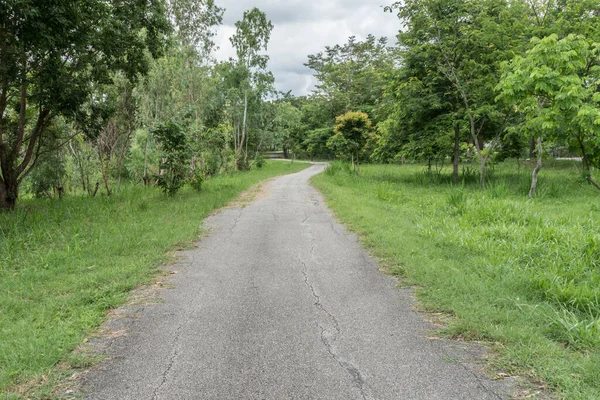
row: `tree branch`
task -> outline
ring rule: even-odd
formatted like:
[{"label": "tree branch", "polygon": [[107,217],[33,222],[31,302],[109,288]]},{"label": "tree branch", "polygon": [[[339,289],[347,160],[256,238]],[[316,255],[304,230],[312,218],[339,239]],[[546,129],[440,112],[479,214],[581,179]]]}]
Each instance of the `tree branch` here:
[{"label": "tree branch", "polygon": [[16,170],[16,176],[20,175],[25,169],[31,161],[36,144],[42,132],[45,127],[45,124],[50,113],[50,110],[41,109],[39,113],[37,121],[32,133],[31,138],[29,141],[28,147],[26,151],[25,156],[23,160]]},{"label": "tree branch", "polygon": [[19,122],[17,138],[12,152],[14,159],[20,153],[21,147],[24,139],[25,133],[26,118],[27,98],[27,83],[24,77],[21,84],[20,97],[20,101]]}]

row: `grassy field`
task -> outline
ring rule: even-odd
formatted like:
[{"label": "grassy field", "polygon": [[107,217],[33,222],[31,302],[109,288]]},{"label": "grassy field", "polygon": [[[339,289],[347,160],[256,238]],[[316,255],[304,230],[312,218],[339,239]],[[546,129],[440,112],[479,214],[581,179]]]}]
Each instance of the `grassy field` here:
[{"label": "grassy field", "polygon": [[[416,286],[421,306],[425,311],[443,312],[446,316],[442,335],[491,342],[493,351],[490,367],[494,370],[527,377],[533,382],[541,381],[560,397],[568,399],[600,399],[600,223],[600,192],[580,182],[576,162],[564,162],[542,170],[537,199],[529,200],[527,196],[530,179],[528,167],[518,174],[516,164],[498,165],[492,171],[489,188],[483,192],[474,182],[452,187],[448,170],[438,174],[424,172],[423,166],[363,166],[361,178],[351,174],[338,163],[312,181],[324,195],[339,219],[361,235],[364,242],[404,283]],[[477,180],[474,174],[469,174],[468,182]]]},{"label": "grassy field", "polygon": [[[0,392],[7,398],[15,397],[43,381],[57,377],[53,369],[62,359],[77,365],[85,362],[71,355],[71,350],[104,320],[107,310],[123,304],[130,290],[153,279],[159,266],[169,260],[169,252],[197,240],[201,230],[201,220],[214,210],[225,205],[253,184],[270,177],[300,170],[308,165],[300,163],[267,162],[263,168],[235,175],[216,177],[206,181],[200,193],[187,188],[173,198],[167,198],[156,188],[125,187],[122,193],[113,197],[81,198],[66,198],[62,201],[24,200],[16,212],[0,214]],[[46,396],[38,393],[34,397]]]}]

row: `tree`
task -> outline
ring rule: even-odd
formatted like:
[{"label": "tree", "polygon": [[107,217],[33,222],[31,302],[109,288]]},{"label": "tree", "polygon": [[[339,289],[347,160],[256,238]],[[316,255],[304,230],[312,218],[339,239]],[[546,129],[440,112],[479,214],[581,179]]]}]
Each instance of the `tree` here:
[{"label": "tree", "polygon": [[16,203],[21,182],[35,167],[41,142],[51,121],[59,115],[83,122],[82,105],[90,99],[92,88],[112,81],[111,73],[121,71],[131,80],[148,69],[148,50],[154,57],[159,54],[169,27],[164,11],[162,2],[149,0],[90,0],[82,1],[58,0],[50,3],[40,0],[4,0],[0,14],[0,209],[13,209]]},{"label": "tree", "polygon": [[[459,131],[461,118],[467,119],[470,138],[474,145],[480,162],[480,185],[485,188],[486,166],[493,149],[498,143],[504,130],[511,110],[495,103],[493,87],[498,83],[501,62],[511,59],[515,50],[521,48],[522,32],[515,28],[522,26],[520,9],[511,7],[507,0],[407,0],[395,4],[387,10],[398,9],[398,16],[407,28],[397,36],[406,56],[416,59],[421,58],[425,63],[424,68],[428,69],[427,75],[416,77],[421,80],[444,80],[450,85],[452,92],[450,97],[452,102],[449,112],[454,113],[452,125]],[[429,83],[425,87],[433,87]]]},{"label": "tree", "polygon": [[236,51],[237,58],[235,71],[240,75],[239,88],[243,94],[243,111],[239,134],[235,134],[236,167],[246,167],[248,163],[248,153],[247,149],[249,139],[248,126],[248,112],[250,91],[254,88],[260,102],[265,87],[272,85],[272,74],[265,72],[269,56],[259,53],[267,48],[273,25],[264,12],[255,7],[248,11],[244,12],[243,19],[235,23],[236,33],[229,39]]},{"label": "tree", "polygon": [[213,28],[221,24],[224,11],[224,9],[216,5],[214,0],[167,0],[168,11],[170,19],[174,22],[176,34],[184,47],[190,48],[196,51],[202,56],[209,57],[215,46],[213,39],[215,35]]},{"label": "tree", "polygon": [[356,165],[357,173],[360,174],[360,154],[368,140],[372,130],[371,122],[367,114],[362,112],[348,112],[336,118],[336,125],[334,129],[334,136],[329,139],[328,146],[333,149],[338,153],[352,159],[353,169]]},{"label": "tree", "polygon": [[351,110],[360,110],[371,114],[380,99],[385,86],[386,74],[393,70],[395,59],[394,51],[387,45],[387,38],[377,38],[369,34],[364,42],[358,41],[352,35],[344,45],[326,46],[325,51],[308,56],[308,61],[305,65],[315,71],[315,76],[318,81],[316,92],[327,96],[332,106],[332,118]]},{"label": "tree", "polygon": [[289,153],[295,144],[293,139],[301,129],[301,122],[302,114],[300,110],[292,105],[289,101],[278,101],[273,103],[274,111],[274,115],[272,127],[272,138],[271,145],[273,149],[279,149],[283,151],[285,158],[289,158]]},{"label": "tree", "polygon": [[[586,180],[600,190],[600,185],[592,178],[591,167],[600,168],[600,44],[583,36],[571,35],[559,40],[558,35],[554,34],[542,39],[532,39],[533,48],[527,51],[526,55],[517,57],[508,64],[497,89],[500,93],[498,97],[516,108],[526,116],[521,131],[534,134],[538,137],[538,157],[541,157],[543,137],[563,143],[579,151],[582,156]],[[541,158],[539,158],[533,176],[530,197],[535,195],[537,175],[541,167]]]},{"label": "tree", "polygon": [[159,175],[157,176],[158,184],[167,195],[171,196],[177,193],[180,188],[184,185],[187,178],[189,145],[185,132],[181,126],[173,121],[170,121],[155,128],[152,133],[159,145],[161,158]]}]

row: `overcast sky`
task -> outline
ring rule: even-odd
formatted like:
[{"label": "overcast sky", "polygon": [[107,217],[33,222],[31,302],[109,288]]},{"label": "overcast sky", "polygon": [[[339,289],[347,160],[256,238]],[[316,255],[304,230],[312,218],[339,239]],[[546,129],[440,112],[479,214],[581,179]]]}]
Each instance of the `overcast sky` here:
[{"label": "overcast sky", "polygon": [[217,4],[226,9],[223,24],[218,31],[216,42],[219,47],[216,56],[218,60],[225,60],[235,55],[228,40],[235,31],[234,23],[241,19],[244,11],[256,7],[262,10],[272,22],[274,27],[268,49],[270,59],[269,68],[275,76],[277,90],[286,92],[290,89],[294,95],[304,95],[310,93],[315,83],[311,71],[303,65],[308,59],[308,54],[316,54],[327,46],[346,43],[348,37],[354,35],[361,41],[369,34],[388,37],[390,45],[395,43],[395,36],[401,24],[395,14],[385,13],[382,6],[392,4],[393,0],[217,0]]}]

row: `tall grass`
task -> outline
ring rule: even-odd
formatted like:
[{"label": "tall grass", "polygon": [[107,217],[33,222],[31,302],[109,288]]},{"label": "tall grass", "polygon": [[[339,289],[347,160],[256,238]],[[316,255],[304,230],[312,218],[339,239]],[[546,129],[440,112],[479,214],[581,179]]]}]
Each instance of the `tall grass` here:
[{"label": "tall grass", "polygon": [[495,342],[494,366],[508,372],[544,380],[560,396],[567,398],[600,399],[600,224],[600,193],[581,182],[574,163],[559,163],[543,171],[536,200],[526,198],[530,177],[525,173],[518,174],[515,166],[508,164],[496,166],[490,177],[488,190],[480,190],[474,180],[466,179],[457,188],[450,185],[450,174],[426,174],[419,166],[363,166],[361,178],[341,172],[316,177],[313,182],[324,194],[339,217],[364,236],[365,242],[410,284],[418,285],[418,296],[424,309],[443,311],[455,316],[442,333],[451,336]]},{"label": "tall grass", "polygon": [[167,198],[156,188],[124,187],[121,194],[110,197],[84,198],[66,198],[61,201],[27,200],[13,213],[0,214],[0,392],[6,396],[18,386],[38,382],[105,318],[106,311],[121,304],[131,289],[152,279],[160,265],[166,261],[168,252],[197,239],[202,219],[215,209],[223,206],[253,184],[270,177],[303,169],[307,164],[268,162],[263,168],[235,175],[220,176],[206,181],[201,193],[187,188],[172,198]]}]

